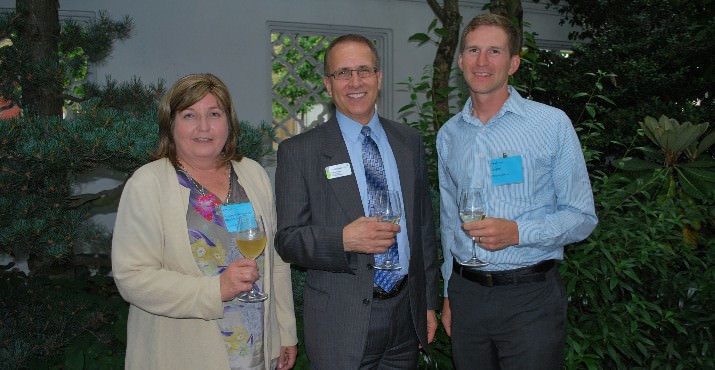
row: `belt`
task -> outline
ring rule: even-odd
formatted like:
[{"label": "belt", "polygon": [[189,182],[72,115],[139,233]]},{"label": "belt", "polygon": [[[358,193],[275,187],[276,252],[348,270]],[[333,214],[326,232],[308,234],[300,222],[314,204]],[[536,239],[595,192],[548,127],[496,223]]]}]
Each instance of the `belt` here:
[{"label": "belt", "polygon": [[486,271],[477,269],[473,267],[464,266],[460,264],[455,260],[453,263],[453,271],[466,279],[488,287],[503,285],[513,285],[532,282],[545,281],[547,272],[557,265],[556,260],[552,259],[540,262],[534,265],[512,270],[500,271]]},{"label": "belt", "polygon": [[391,291],[387,292],[382,288],[376,285],[373,289],[373,298],[378,299],[387,299],[392,298],[398,295],[402,288],[406,286],[407,276],[405,275],[395,286]]}]

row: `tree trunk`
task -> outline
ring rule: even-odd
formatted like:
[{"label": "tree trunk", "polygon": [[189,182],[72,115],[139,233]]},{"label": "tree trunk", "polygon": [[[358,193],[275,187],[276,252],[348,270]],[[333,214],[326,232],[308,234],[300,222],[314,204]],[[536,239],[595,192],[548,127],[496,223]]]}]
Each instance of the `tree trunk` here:
[{"label": "tree trunk", "polygon": [[458,0],[444,0],[444,6],[440,6],[436,0],[427,0],[429,5],[442,24],[445,32],[440,40],[433,63],[432,92],[432,98],[434,105],[434,118],[433,125],[436,132],[450,117],[449,102],[449,96],[450,88],[449,84],[452,67],[457,46],[459,39],[459,34],[461,23],[461,16],[459,11]]},{"label": "tree trunk", "polygon": [[27,68],[32,72],[22,77],[22,105],[34,114],[45,116],[61,116],[63,104],[63,74],[58,65],[58,46],[60,30],[58,10],[59,6],[59,0],[16,0],[17,11],[23,19],[19,37],[23,40],[22,44],[26,46],[24,58]]},{"label": "tree trunk", "polygon": [[506,17],[517,23],[517,28],[520,32],[520,35],[523,35],[523,9],[522,5],[521,0],[491,0],[490,5],[490,12],[494,14],[498,14]]}]

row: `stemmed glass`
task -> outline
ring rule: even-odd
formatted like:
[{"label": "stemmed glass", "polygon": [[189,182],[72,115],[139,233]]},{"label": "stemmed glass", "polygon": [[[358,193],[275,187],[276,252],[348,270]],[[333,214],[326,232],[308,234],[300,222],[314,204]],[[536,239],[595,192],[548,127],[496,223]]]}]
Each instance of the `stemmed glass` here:
[{"label": "stemmed glass", "polygon": [[[395,224],[399,224],[402,214],[402,206],[400,194],[396,191],[386,190],[384,191],[378,191],[375,197],[372,216],[375,216],[379,222],[387,222]],[[373,265],[374,269],[383,270],[397,270],[402,269],[400,265],[393,262],[388,251],[384,254],[385,258],[382,263]]]},{"label": "stemmed glass", "polygon": [[[266,235],[262,217],[258,215],[240,215],[238,218],[238,232],[236,238],[236,244],[240,253],[246,258],[254,260],[262,253],[265,248],[266,242]],[[259,291],[257,285],[254,283],[250,291],[239,294],[236,298],[240,301],[248,303],[260,302],[266,300],[269,296]]]},{"label": "stemmed glass", "polygon": [[[483,201],[481,190],[477,188],[467,188],[469,189],[464,189],[460,192],[458,200],[459,216],[463,223],[482,220],[486,217],[484,207],[484,199]],[[459,263],[466,266],[477,267],[482,267],[489,264],[477,258],[477,244],[475,238],[472,236],[472,258],[459,262]]]}]

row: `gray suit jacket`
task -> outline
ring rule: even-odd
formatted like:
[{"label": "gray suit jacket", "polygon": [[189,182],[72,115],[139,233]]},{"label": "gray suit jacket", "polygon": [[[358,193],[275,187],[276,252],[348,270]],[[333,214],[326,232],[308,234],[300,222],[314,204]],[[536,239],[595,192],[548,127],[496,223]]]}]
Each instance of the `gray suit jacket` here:
[{"label": "gray suit jacket", "polygon": [[[374,271],[370,266],[374,260],[372,254],[346,253],[343,248],[342,232],[344,227],[364,214],[355,175],[327,179],[325,167],[351,162],[336,119],[332,118],[327,123],[282,142],[279,147],[276,175],[276,199],[278,219],[275,248],[284,260],[307,269],[304,293],[304,334],[308,355],[313,365],[329,364],[336,369],[355,369],[360,365],[366,342],[371,309]],[[438,275],[439,270],[435,240],[431,198],[428,187],[427,170],[424,146],[419,131],[404,125],[379,117],[397,162],[402,190],[410,249],[408,284],[411,315],[420,343],[427,350],[426,310],[439,308]]]}]

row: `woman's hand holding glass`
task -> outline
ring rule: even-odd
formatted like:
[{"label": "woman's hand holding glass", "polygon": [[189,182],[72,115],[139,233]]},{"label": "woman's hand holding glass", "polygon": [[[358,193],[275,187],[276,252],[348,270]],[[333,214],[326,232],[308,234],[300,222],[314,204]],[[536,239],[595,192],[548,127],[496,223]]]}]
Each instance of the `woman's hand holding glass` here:
[{"label": "woman's hand holding glass", "polygon": [[[267,238],[262,217],[259,215],[240,215],[238,221],[238,232],[236,236],[236,245],[240,253],[245,257],[255,261],[263,252],[267,242]],[[254,283],[249,291],[239,294],[236,298],[240,301],[248,303],[260,302],[265,300],[269,297],[260,291],[257,285]]]},{"label": "woman's hand holding glass", "polygon": [[255,282],[260,277],[256,260],[263,252],[267,241],[262,216],[244,215],[238,216],[238,231],[236,235],[236,246],[240,252],[245,258],[239,259],[227,266],[220,266],[225,269],[221,272],[221,294],[224,301],[235,298],[243,302],[249,303],[260,302],[268,298],[264,293],[260,292]]},{"label": "woman's hand holding glass", "polygon": [[223,301],[229,301],[241,293],[246,292],[252,289],[254,283],[259,277],[258,267],[256,261],[246,258],[236,260],[225,268],[220,276],[220,283],[221,297]]}]

